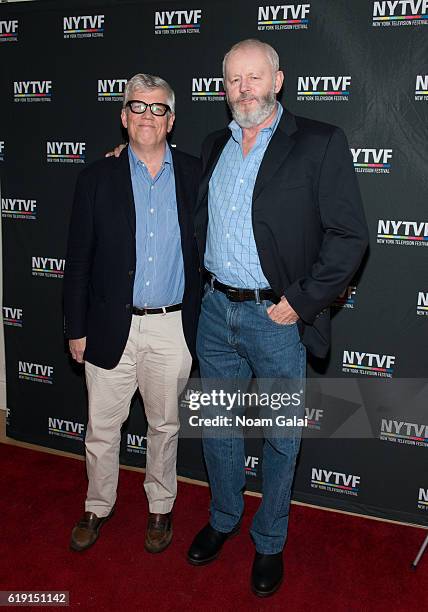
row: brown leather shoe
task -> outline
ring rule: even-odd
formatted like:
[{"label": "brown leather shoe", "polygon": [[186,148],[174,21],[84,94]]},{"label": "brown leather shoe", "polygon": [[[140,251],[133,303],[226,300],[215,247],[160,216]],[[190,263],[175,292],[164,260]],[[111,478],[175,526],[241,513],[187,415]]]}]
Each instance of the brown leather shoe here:
[{"label": "brown leather shoe", "polygon": [[85,550],[94,544],[98,537],[100,528],[114,513],[114,506],[106,517],[98,517],[94,512],[85,512],[79,521],[75,526],[72,531],[70,546],[71,549],[75,551],[81,551]]},{"label": "brown leather shoe", "polygon": [[145,541],[145,548],[148,552],[155,553],[161,552],[167,548],[171,542],[173,533],[172,526],[172,512],[164,514],[149,513],[147,529]]}]

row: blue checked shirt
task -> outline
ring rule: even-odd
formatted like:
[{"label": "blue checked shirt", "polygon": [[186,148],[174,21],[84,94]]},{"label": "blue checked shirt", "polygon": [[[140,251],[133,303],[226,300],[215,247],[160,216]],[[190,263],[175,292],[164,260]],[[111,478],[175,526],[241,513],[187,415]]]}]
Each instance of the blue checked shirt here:
[{"label": "blue checked shirt", "polygon": [[205,268],[221,282],[230,286],[242,288],[267,288],[269,284],[262,271],[256,247],[252,224],[252,198],[258,171],[267,147],[283,113],[282,105],[277,102],[277,114],[271,126],[262,129],[259,133],[255,144],[244,159],[242,151],[242,130],[234,120],[229,125],[231,136],[224,148],[215,168],[209,183],[208,207],[209,217],[206,251],[204,261]]},{"label": "blue checked shirt", "polygon": [[182,302],[184,287],[184,270],[177,207],[173,163],[170,147],[166,145],[164,161],[157,175],[153,179],[144,163],[137,158],[130,145],[128,151],[136,216],[136,271],[134,285],[134,306],[142,308],[157,308]]}]

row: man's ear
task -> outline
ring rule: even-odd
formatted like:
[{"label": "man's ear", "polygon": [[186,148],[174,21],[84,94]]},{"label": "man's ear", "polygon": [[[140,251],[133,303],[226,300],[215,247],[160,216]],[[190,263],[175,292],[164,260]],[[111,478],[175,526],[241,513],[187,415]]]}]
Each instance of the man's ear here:
[{"label": "man's ear", "polygon": [[278,93],[280,90],[283,84],[284,80],[284,74],[282,70],[278,70],[275,77],[275,93]]},{"label": "man's ear", "polygon": [[170,133],[173,127],[175,120],[175,115],[174,113],[170,113],[168,119],[167,129],[167,133]]},{"label": "man's ear", "polygon": [[121,121],[124,128],[127,129],[127,118],[126,109],[122,109],[121,114]]}]

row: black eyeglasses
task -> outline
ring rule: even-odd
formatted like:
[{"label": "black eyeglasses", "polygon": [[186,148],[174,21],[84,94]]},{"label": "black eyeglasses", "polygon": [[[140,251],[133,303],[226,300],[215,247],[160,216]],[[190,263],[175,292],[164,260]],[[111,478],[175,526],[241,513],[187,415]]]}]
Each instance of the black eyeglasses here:
[{"label": "black eyeglasses", "polygon": [[166,104],[162,103],[154,103],[148,104],[143,101],[135,100],[131,100],[127,102],[126,106],[130,108],[131,112],[138,114],[143,114],[146,110],[149,107],[152,114],[156,116],[163,116],[172,109]]}]

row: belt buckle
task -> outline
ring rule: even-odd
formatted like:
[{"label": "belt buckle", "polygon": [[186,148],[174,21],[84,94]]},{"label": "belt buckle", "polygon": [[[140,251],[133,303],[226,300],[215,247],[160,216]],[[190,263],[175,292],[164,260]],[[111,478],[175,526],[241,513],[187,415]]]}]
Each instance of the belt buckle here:
[{"label": "belt buckle", "polygon": [[229,300],[233,302],[237,302],[241,301],[240,298],[240,290],[238,289],[231,288],[229,287],[226,294]]}]

